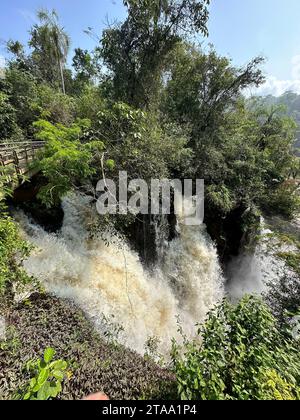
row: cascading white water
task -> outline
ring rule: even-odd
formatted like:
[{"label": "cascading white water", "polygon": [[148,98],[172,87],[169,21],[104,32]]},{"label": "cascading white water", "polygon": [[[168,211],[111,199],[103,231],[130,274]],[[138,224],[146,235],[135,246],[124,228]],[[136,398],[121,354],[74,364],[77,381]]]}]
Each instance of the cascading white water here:
[{"label": "cascading white water", "polygon": [[143,354],[146,340],[154,336],[160,339],[159,350],[164,353],[168,351],[172,338],[177,336],[177,320],[179,316],[186,335],[192,336],[195,331],[195,324],[203,321],[208,311],[223,295],[223,281],[216,250],[205,232],[205,227],[184,226],[180,217],[178,227],[180,234],[166,249],[163,261],[150,273],[144,268],[137,255],[124,240],[116,235],[107,234],[106,238],[100,236],[90,240],[87,230],[90,214],[86,199],[78,197],[64,199],[63,205],[65,216],[63,226],[59,234],[49,234],[32,222],[20,211],[16,216],[20,223],[26,236],[36,247],[32,254],[24,264],[26,271],[41,280],[46,290],[58,296],[71,299],[83,309],[101,332],[104,313],[106,317],[114,316],[114,321],[124,326],[123,344]]},{"label": "cascading white water", "polygon": [[[246,251],[232,260],[227,269],[227,276],[229,280],[227,284],[226,289],[230,297],[235,301],[240,299],[246,294],[255,294],[260,295],[266,292],[269,284],[277,282],[283,272],[285,267],[284,263],[276,255],[276,251],[286,252],[291,249],[283,244],[278,250],[275,246],[276,240],[267,236],[273,233],[264,218],[261,218],[259,234],[260,238],[254,250],[250,251]],[[272,252],[272,246],[274,243],[274,252]],[[276,223],[274,227],[276,231]]]}]

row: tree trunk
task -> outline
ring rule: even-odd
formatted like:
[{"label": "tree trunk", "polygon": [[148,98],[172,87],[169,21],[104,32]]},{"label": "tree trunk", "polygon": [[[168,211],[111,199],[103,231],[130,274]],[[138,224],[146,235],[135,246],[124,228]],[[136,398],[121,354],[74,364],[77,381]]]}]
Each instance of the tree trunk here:
[{"label": "tree trunk", "polygon": [[62,87],[62,91],[65,96],[66,93],[65,86],[64,75],[63,70],[63,66],[61,60],[59,60],[60,73],[61,77]]}]

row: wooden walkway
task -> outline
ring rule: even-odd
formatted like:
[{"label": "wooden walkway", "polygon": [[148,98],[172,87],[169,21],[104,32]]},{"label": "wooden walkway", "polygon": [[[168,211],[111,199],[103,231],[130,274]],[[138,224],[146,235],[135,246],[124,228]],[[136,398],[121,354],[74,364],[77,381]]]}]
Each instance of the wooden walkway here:
[{"label": "wooden walkway", "polygon": [[0,174],[7,176],[7,184],[15,183],[17,179],[19,181],[16,183],[21,183],[28,177],[32,176],[32,172],[30,169],[30,164],[34,159],[36,155],[37,150],[41,149],[44,145],[44,142],[21,142],[19,143],[0,143]]}]

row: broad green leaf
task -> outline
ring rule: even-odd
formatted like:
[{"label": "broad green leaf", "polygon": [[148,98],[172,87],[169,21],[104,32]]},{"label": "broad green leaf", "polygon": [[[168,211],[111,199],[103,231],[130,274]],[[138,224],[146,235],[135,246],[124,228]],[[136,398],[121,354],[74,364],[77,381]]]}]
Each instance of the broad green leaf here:
[{"label": "broad green leaf", "polygon": [[44,353],[44,360],[46,363],[50,363],[52,361],[55,354],[55,350],[52,348],[47,348]]},{"label": "broad green leaf", "polygon": [[26,396],[23,397],[23,400],[30,400],[30,397],[31,395],[32,394],[28,393],[24,395]]},{"label": "broad green leaf", "polygon": [[59,361],[56,361],[52,363],[51,362],[50,368],[54,370],[58,370],[62,371],[66,370],[68,366],[67,362],[61,360],[57,360]]},{"label": "broad green leaf", "polygon": [[46,382],[49,376],[49,370],[47,369],[43,369],[39,374],[37,381],[38,385],[41,386]]},{"label": "broad green leaf", "polygon": [[59,381],[63,381],[64,377],[64,373],[63,372],[59,370],[55,370],[52,374],[54,378],[58,380]]},{"label": "broad green leaf", "polygon": [[62,391],[62,387],[60,383],[61,382],[51,382],[49,385],[49,393],[52,398],[56,398],[58,394]]},{"label": "broad green leaf", "polygon": [[51,395],[49,394],[50,386],[50,385],[47,381],[41,388],[38,392],[37,395],[37,399],[40,400],[48,400]]},{"label": "broad green leaf", "polygon": [[30,384],[30,388],[34,388],[36,386],[37,382],[36,378],[32,378],[34,379],[31,379]]}]

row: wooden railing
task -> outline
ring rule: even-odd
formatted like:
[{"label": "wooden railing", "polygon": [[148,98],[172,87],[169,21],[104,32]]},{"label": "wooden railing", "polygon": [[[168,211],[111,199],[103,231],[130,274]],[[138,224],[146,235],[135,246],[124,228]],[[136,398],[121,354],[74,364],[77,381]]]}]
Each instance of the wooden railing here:
[{"label": "wooden railing", "polygon": [[25,177],[30,175],[30,164],[34,159],[38,150],[44,147],[44,142],[22,142],[18,143],[0,143],[0,174],[7,176],[7,182],[10,183],[14,180],[18,179],[20,183]]}]

